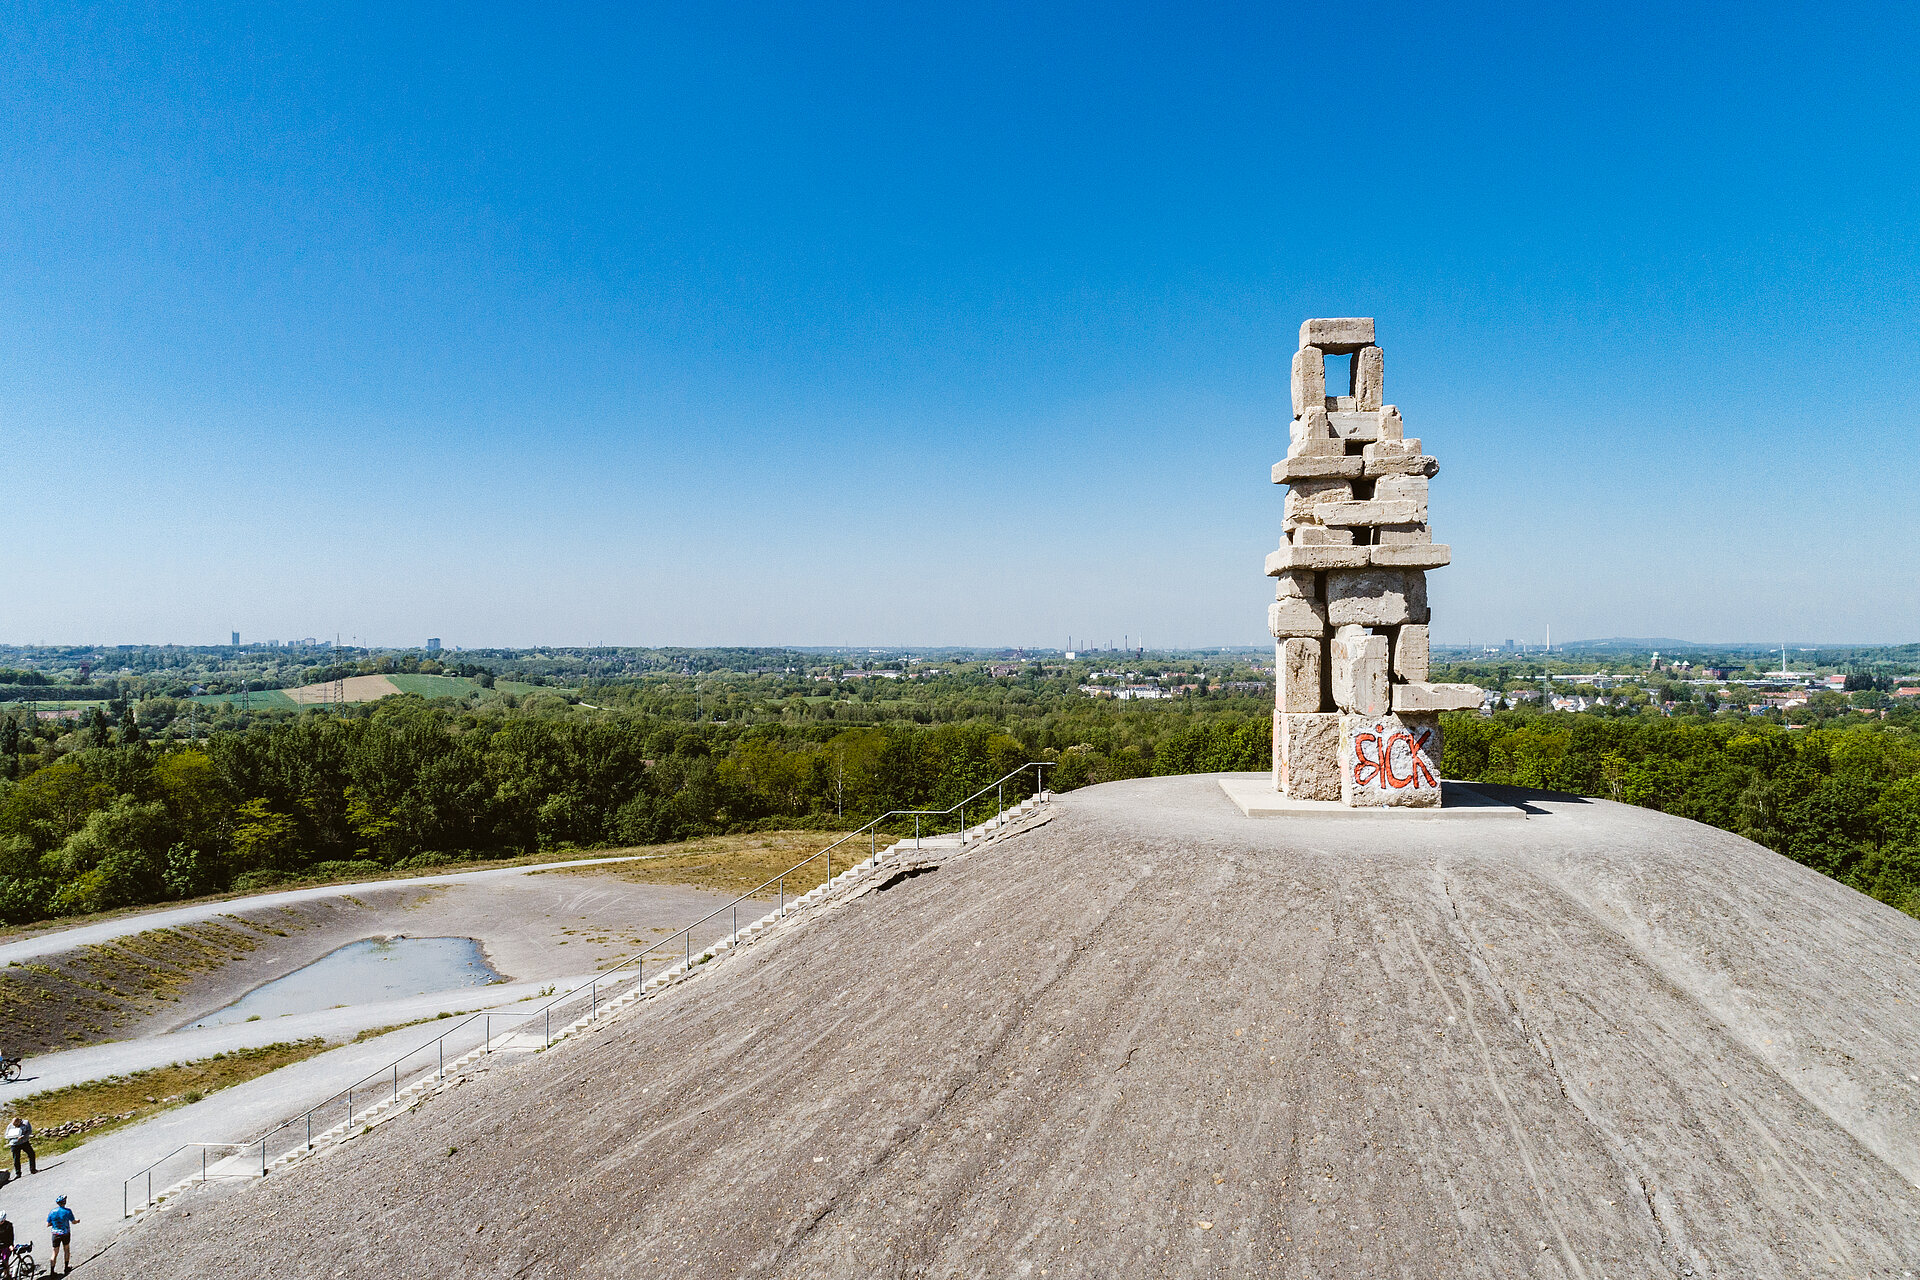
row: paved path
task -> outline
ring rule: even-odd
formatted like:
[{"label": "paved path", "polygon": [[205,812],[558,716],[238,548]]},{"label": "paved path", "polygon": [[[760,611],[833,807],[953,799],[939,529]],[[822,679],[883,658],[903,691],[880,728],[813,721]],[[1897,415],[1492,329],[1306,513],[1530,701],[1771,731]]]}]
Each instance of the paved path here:
[{"label": "paved path", "polygon": [[347,1040],[365,1030],[436,1018],[442,1012],[508,1008],[524,1000],[533,1008],[540,993],[552,987],[562,993],[588,981],[592,975],[583,974],[525,982],[462,988],[349,1007],[175,1032],[170,1034],[110,1043],[31,1058],[20,1081],[0,1086],[0,1106],[34,1093],[149,1068],[206,1058],[213,1054],[318,1036],[330,1040]]},{"label": "paved path", "polygon": [[399,888],[471,884],[566,867],[580,867],[638,860],[634,855],[536,864],[447,874],[332,885],[239,898],[126,916],[99,923],[45,933],[0,946],[0,965],[46,956],[81,946],[94,945],[152,930],[200,923],[244,910],[279,907],[342,896]]},{"label": "paved path", "polygon": [[[79,1218],[75,1253],[83,1262],[111,1243],[128,1224],[122,1217],[123,1182],[130,1175],[187,1143],[244,1141],[320,1103],[439,1034],[435,1028],[417,1025],[363,1043],[344,1046],[212,1095],[199,1103],[165,1112],[141,1124],[94,1139],[73,1151],[42,1161],[40,1173],[0,1186],[0,1210],[8,1213],[44,1260],[49,1244],[44,1221],[56,1195],[65,1194]],[[199,1169],[199,1154],[190,1150],[175,1156],[152,1175],[156,1194]],[[448,1060],[479,1044],[484,1031],[478,1024],[448,1040]],[[315,1133],[339,1119],[316,1119]],[[133,1194],[133,1207],[138,1208],[145,1181]],[[268,1154],[277,1156],[281,1148],[274,1144]],[[417,1060],[431,1066],[431,1054]]]}]

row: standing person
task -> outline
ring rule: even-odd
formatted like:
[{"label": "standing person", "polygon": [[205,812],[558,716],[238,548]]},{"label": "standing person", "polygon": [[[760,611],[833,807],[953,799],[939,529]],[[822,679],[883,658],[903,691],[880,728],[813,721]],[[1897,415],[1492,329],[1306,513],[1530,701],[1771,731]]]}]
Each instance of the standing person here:
[{"label": "standing person", "polygon": [[77,1217],[66,1205],[66,1195],[60,1195],[57,1199],[55,1209],[48,1215],[47,1222],[51,1232],[51,1241],[49,1263],[49,1276],[53,1273],[58,1264],[63,1249],[66,1255],[67,1272],[71,1274],[72,1266],[70,1238],[73,1225],[77,1222]]},{"label": "standing person", "polygon": [[0,1269],[4,1269],[11,1261],[12,1251],[14,1240],[14,1227],[5,1212],[0,1212]]},{"label": "standing person", "polygon": [[22,1116],[15,1115],[5,1131],[5,1137],[13,1157],[13,1173],[16,1178],[20,1176],[22,1153],[26,1156],[29,1172],[37,1174],[37,1163],[31,1140],[33,1129],[31,1123]]}]

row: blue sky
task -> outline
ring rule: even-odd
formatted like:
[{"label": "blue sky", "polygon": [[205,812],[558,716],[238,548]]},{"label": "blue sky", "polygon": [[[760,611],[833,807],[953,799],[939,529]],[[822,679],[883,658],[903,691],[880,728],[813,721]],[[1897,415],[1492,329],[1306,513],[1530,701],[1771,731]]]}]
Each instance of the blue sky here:
[{"label": "blue sky", "polygon": [[1911,531],[1919,466],[1920,20],[1912,8],[1659,7],[1441,6],[677,8],[7,6],[0,39],[0,641],[196,642],[341,633],[373,643],[889,644],[1260,643],[1270,589],[1259,566],[1279,535],[1289,359],[1306,315],[1377,316],[1389,399],[1442,462],[1431,513],[1456,562],[1431,578],[1439,640],[1668,635],[1704,640],[1920,640],[1920,542]]}]

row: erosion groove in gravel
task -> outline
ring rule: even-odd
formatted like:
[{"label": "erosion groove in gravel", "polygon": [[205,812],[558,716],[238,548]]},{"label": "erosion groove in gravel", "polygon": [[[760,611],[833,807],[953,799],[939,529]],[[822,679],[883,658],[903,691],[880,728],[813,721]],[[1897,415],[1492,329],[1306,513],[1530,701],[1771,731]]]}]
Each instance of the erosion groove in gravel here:
[{"label": "erosion groove in gravel", "polygon": [[1920,1036],[1920,923],[1733,836],[1655,813],[1602,803],[1536,799],[1539,816],[1504,824],[1242,818],[1209,777],[1116,783],[1061,797],[1050,825],[820,910],[618,1020],[519,1066],[497,1069],[272,1180],[184,1198],[93,1263],[102,1276],[193,1277],[244,1257],[259,1274],[314,1277],[386,1266],[401,1247],[411,1270],[437,1276],[1343,1275],[1553,1277],[1900,1275],[1920,1256],[1920,1083],[1908,1075]]}]

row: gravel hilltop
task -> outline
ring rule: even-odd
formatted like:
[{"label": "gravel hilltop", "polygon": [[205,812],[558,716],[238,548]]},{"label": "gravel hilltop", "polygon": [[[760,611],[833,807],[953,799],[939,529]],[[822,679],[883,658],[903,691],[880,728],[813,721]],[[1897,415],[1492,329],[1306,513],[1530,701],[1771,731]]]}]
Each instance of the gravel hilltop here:
[{"label": "gravel hilltop", "polygon": [[1343,1275],[1424,1277],[1913,1276],[1920,1251],[1920,923],[1741,839],[1678,818],[1601,802],[1538,800],[1528,822],[1241,818],[1210,776],[1114,783],[1061,797],[1050,825],[827,910],[602,1030],[437,1097],[411,1115],[280,1175],[158,1214],[88,1267],[104,1277],[413,1275],[546,1277]]}]

